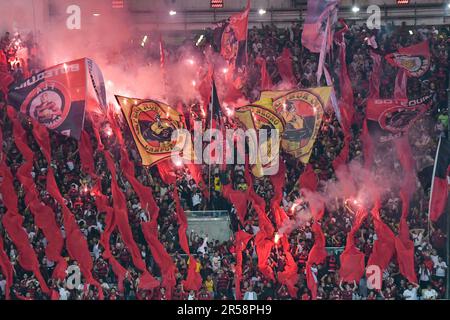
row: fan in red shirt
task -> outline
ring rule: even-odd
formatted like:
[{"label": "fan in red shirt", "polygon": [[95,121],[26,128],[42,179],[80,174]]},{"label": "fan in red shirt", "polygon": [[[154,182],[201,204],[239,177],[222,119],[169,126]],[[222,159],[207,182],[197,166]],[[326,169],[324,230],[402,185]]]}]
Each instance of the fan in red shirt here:
[{"label": "fan in red shirt", "polygon": [[311,295],[310,297],[309,290],[306,288],[305,288],[302,295],[301,296],[301,300],[311,300]]},{"label": "fan in red shirt", "polygon": [[206,285],[202,285],[202,287],[200,291],[198,292],[197,297],[198,300],[212,300],[212,295],[208,291],[205,286]]},{"label": "fan in red shirt", "polygon": [[353,288],[352,289],[348,283],[345,284],[345,288],[342,287],[342,279],[339,285],[341,292],[342,301],[343,300],[352,300],[353,296],[353,292],[355,292],[357,288],[356,281],[354,281],[353,286]]},{"label": "fan in red shirt", "polygon": [[187,296],[187,294],[184,290],[183,285],[182,283],[179,283],[176,288],[173,292],[172,295],[172,299],[175,300],[186,300]]}]

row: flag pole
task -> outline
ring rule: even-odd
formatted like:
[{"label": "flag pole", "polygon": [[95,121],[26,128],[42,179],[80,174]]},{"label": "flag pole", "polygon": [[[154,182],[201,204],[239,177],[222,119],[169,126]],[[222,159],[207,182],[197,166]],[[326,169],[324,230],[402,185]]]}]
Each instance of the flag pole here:
[{"label": "flag pole", "polygon": [[437,165],[437,160],[439,153],[440,148],[442,139],[442,137],[440,137],[439,140],[435,157],[435,161],[433,170],[432,177],[430,193],[429,201],[428,214],[428,229],[427,236],[428,242],[430,241],[430,237],[431,219],[430,221],[431,208],[433,192],[433,188],[435,176]]},{"label": "flag pole", "polygon": [[[212,136],[212,129],[213,111],[215,85],[214,80],[214,75],[213,73],[211,84],[211,95],[209,109],[210,119],[209,125],[210,133],[210,137],[209,141],[211,144]],[[210,186],[211,180],[211,159],[210,159],[208,167],[208,194],[209,202],[211,199],[211,190]]]}]

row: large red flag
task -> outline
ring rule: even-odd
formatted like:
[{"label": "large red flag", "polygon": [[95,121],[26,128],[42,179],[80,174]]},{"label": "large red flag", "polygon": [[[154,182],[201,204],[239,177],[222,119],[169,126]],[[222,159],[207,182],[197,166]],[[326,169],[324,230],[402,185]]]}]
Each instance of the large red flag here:
[{"label": "large red flag", "polygon": [[223,186],[223,197],[231,202],[236,210],[237,216],[242,225],[245,225],[245,217],[247,213],[248,199],[248,191],[243,192],[245,191],[236,190],[232,189],[231,183]]},{"label": "large red flag", "polygon": [[376,53],[372,48],[376,49],[377,46],[374,35],[369,41],[369,45],[371,45],[370,51],[370,55],[373,61],[372,70],[369,80],[369,93],[368,98],[371,99],[378,99],[379,97],[380,85],[380,78],[382,69],[381,58],[380,54]]},{"label": "large red flag", "polygon": [[258,260],[258,268],[261,273],[268,279],[274,281],[275,279],[273,269],[269,266],[268,261],[274,243],[273,239],[273,235],[268,235],[261,229],[255,237],[255,241],[256,249]]},{"label": "large red flag", "polygon": [[260,67],[261,85],[260,83],[261,89],[261,91],[267,90],[271,90],[273,85],[272,80],[267,70],[267,65],[266,60],[262,57],[258,56],[255,60],[255,61]]},{"label": "large red flag", "polygon": [[430,199],[429,212],[430,220],[435,222],[438,221],[444,211],[447,202],[448,194],[448,184],[449,186],[448,177],[450,174],[450,144],[449,140],[441,137],[438,146],[435,159],[435,163],[433,173],[433,178],[431,191],[430,195]]},{"label": "large red flag", "polygon": [[377,240],[374,241],[373,249],[368,261],[368,265],[375,265],[379,266],[381,270],[386,269],[390,262],[395,252],[395,236],[392,230],[383,222],[379,212],[380,206],[379,200],[378,202],[377,200],[375,205],[371,212],[374,222],[375,232],[377,236]]},{"label": "large red flag", "polygon": [[339,81],[341,96],[338,103],[338,106],[341,117],[341,125],[345,135],[350,135],[350,128],[353,123],[354,116],[355,112],[354,105],[354,95],[352,86],[350,78],[348,72],[346,58],[346,45],[344,37],[347,30],[349,26],[345,25],[344,28],[335,34],[335,40],[339,47],[339,56],[340,64]]},{"label": "large red flag", "polygon": [[9,237],[16,247],[18,252],[18,261],[21,267],[27,271],[33,272],[40,284],[42,291],[47,294],[51,293],[40,271],[38,259],[30,243],[29,244],[28,234],[22,226],[24,218],[19,214],[17,204],[18,199],[13,184],[13,176],[4,161],[0,165],[0,174],[3,179],[0,188],[0,193],[3,195],[9,195],[3,197],[4,206],[8,209],[2,218],[2,223]]},{"label": "large red flag", "polygon": [[301,189],[307,189],[311,191],[316,191],[318,186],[318,179],[313,167],[310,163],[305,168],[303,172],[299,177],[298,183]]},{"label": "large red flag", "polygon": [[407,217],[409,213],[409,205],[410,197],[408,193],[404,191],[400,191],[400,195],[402,202],[402,213],[399,226],[399,233],[395,240],[395,245],[400,273],[407,278],[409,282],[417,283],[417,278],[414,263],[414,244],[410,237],[409,229],[407,221]]},{"label": "large red flag", "polygon": [[365,271],[365,267],[364,254],[356,247],[354,238],[355,234],[359,229],[367,216],[367,211],[361,207],[356,213],[355,220],[352,227],[351,231],[348,233],[347,237],[345,250],[343,252],[340,257],[341,265],[339,272],[341,279],[345,282],[352,282],[354,281],[359,282]]},{"label": "large red flag", "polygon": [[315,300],[317,295],[317,284],[318,282],[317,275],[314,275],[311,268],[314,264],[320,264],[325,261],[327,256],[327,252],[325,248],[325,237],[322,230],[320,225],[316,222],[314,222],[312,228],[314,236],[314,244],[309,253],[308,258],[306,265],[306,275],[307,285],[311,293],[312,299]]},{"label": "large red flag", "polygon": [[280,239],[286,260],[286,263],[282,272],[278,272],[277,277],[279,282],[287,287],[288,291],[290,295],[293,299],[297,298],[297,293],[298,289],[296,285],[297,285],[299,278],[297,265],[290,251],[289,247],[289,243],[286,235],[283,235]]},{"label": "large red flag", "polygon": [[297,83],[296,79],[294,75],[292,63],[292,55],[289,48],[284,48],[282,53],[281,56],[276,59],[276,62],[278,70],[283,81],[284,82],[289,83],[292,87],[296,86]]},{"label": "large red flag", "polygon": [[235,233],[235,237],[236,259],[235,282],[236,301],[237,300],[241,300],[242,296],[240,288],[240,286],[242,275],[242,252],[246,247],[249,241],[252,237],[253,236],[241,230],[239,230],[239,231]]}]

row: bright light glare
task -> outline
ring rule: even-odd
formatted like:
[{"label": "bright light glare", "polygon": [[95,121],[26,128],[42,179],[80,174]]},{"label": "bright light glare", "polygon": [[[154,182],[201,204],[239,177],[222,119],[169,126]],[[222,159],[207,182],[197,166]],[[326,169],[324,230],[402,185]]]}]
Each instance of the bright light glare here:
[{"label": "bright light glare", "polygon": [[360,8],[359,7],[355,5],[355,6],[352,7],[352,10],[355,14],[356,13],[360,11]]}]

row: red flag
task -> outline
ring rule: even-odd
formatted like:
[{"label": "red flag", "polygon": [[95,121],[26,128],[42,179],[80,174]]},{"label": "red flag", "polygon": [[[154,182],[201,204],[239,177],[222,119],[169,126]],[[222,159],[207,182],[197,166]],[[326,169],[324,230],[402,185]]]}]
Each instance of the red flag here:
[{"label": "red flag", "polygon": [[189,254],[189,261],[188,274],[186,280],[183,281],[183,287],[187,290],[194,290],[196,291],[200,289],[202,285],[202,278],[200,274],[196,271],[197,262],[193,256]]},{"label": "red flag", "polygon": [[284,234],[280,239],[285,256],[286,260],[286,263],[282,272],[278,272],[277,278],[280,283],[286,286],[291,297],[294,299],[297,297],[297,293],[298,289],[296,286],[298,282],[299,278],[297,265],[292,256],[289,249],[289,243],[287,238]]},{"label": "red flag", "polygon": [[276,59],[276,62],[278,70],[283,81],[289,83],[292,87],[296,86],[297,83],[296,79],[294,75],[292,64],[292,55],[289,49],[288,48],[284,48],[282,53],[281,56]]},{"label": "red flag", "polygon": [[176,282],[175,273],[176,275],[176,267],[172,260],[171,256],[169,255],[164,247],[159,240],[157,234],[157,221],[156,221],[142,223],[141,225],[144,236],[152,254],[152,255],[162,274],[162,286],[166,288],[167,292],[169,292],[175,286]]},{"label": "red flag", "polygon": [[146,265],[141,256],[140,250],[135,241],[132,234],[128,218],[128,211],[126,203],[126,199],[123,193],[120,189],[117,182],[116,177],[116,171],[113,158],[107,150],[104,154],[106,160],[107,166],[111,174],[111,186],[112,196],[114,203],[114,218],[122,238],[128,250],[131,255],[133,262],[137,269],[145,273],[147,272]]},{"label": "red flag", "polygon": [[0,193],[9,196],[3,198],[4,205],[8,211],[3,216],[2,223],[9,237],[16,247],[19,255],[18,260],[21,267],[27,271],[33,272],[36,278],[39,282],[42,290],[45,294],[50,294],[50,290],[47,285],[45,280],[40,272],[38,259],[30,243],[29,244],[28,234],[22,226],[24,218],[19,214],[17,206],[17,195],[16,195],[13,183],[13,176],[4,161],[0,164],[0,175],[2,176],[3,180],[0,186]]},{"label": "red flag", "polygon": [[248,19],[249,14],[250,10],[250,0],[248,0],[247,5],[243,12],[238,13],[231,16],[230,19],[230,25],[233,30],[238,41],[242,41],[247,39]]},{"label": "red flag", "polygon": [[308,164],[305,168],[303,172],[299,177],[298,183],[301,189],[307,189],[311,191],[316,191],[317,189],[318,184],[318,180],[317,176],[314,171],[312,164]]},{"label": "red flag", "polygon": [[242,252],[246,247],[248,243],[252,237],[253,236],[241,230],[239,230],[239,231],[235,233],[235,237],[236,259],[235,282],[235,284],[236,300],[240,300],[242,297],[240,286],[242,275]]},{"label": "red flag", "polygon": [[436,154],[433,174],[432,189],[431,187],[430,197],[429,212],[430,220],[434,222],[438,221],[444,211],[447,202],[448,194],[448,176],[450,173],[450,144],[448,140],[441,137],[438,146]]},{"label": "red flag", "polygon": [[34,152],[28,147],[27,140],[27,133],[21,125],[13,108],[8,107],[8,115],[13,125],[13,132],[15,139],[15,144],[24,157],[25,161],[17,171],[16,176],[23,186],[25,193],[25,203],[28,207],[33,215],[35,224],[43,233],[48,242],[45,251],[47,258],[57,263],[54,275],[56,279],[64,279],[67,265],[64,259],[60,254],[64,245],[64,241],[59,227],[56,221],[54,212],[51,208],[43,204],[39,198],[39,194],[31,174],[33,166],[34,157]]},{"label": "red flag", "polygon": [[355,111],[354,108],[354,95],[352,86],[350,78],[348,74],[347,64],[346,59],[346,46],[344,37],[345,33],[348,29],[346,25],[343,29],[335,35],[335,40],[339,47],[339,57],[341,68],[340,67],[339,79],[341,98],[339,99],[338,106],[340,112],[341,118],[341,125],[345,135],[350,135],[350,128],[353,123]]},{"label": "red flag", "polygon": [[375,265],[379,266],[382,271],[387,268],[395,252],[395,236],[393,232],[382,220],[379,213],[380,205],[378,200],[375,205],[371,212],[373,217],[375,232],[377,236],[377,240],[374,241],[373,249],[368,261],[368,265]]},{"label": "red flag", "polygon": [[349,156],[350,148],[351,136],[347,135],[344,139],[344,145],[338,156],[333,160],[332,165],[335,171],[338,171],[339,168],[347,163]]},{"label": "red flag", "polygon": [[214,45],[221,55],[228,63],[230,71],[228,75],[235,77],[245,73],[245,67],[247,63],[247,47],[246,49],[247,41],[248,19],[250,8],[250,0],[249,0],[244,11],[233,15],[227,20],[219,24],[214,30]]},{"label": "red flag", "polygon": [[245,225],[245,217],[247,213],[248,199],[248,191],[244,192],[239,190],[233,190],[231,184],[228,184],[223,186],[223,197],[231,202],[236,210],[237,214],[237,216],[242,225]]},{"label": "red flag", "polygon": [[[381,56],[371,49],[370,51],[370,55],[373,61],[372,70],[369,80],[369,92],[368,99],[378,99],[379,97],[380,83],[380,77],[382,69],[381,58]],[[372,37],[372,40],[375,41],[374,37]],[[376,41],[375,44],[376,46]]]},{"label": "red flag", "polygon": [[417,283],[417,278],[415,270],[414,261],[414,243],[410,238],[409,229],[406,218],[407,218],[409,209],[409,196],[403,192],[399,192],[402,200],[402,215],[400,221],[399,229],[399,233],[395,240],[395,245],[400,273],[407,278],[409,282]]},{"label": "red flag", "polygon": [[6,300],[10,300],[10,287],[12,286],[13,278],[13,268],[8,256],[5,252],[2,237],[0,237],[0,268],[4,277],[6,282],[5,287],[5,294]]},{"label": "red flag", "polygon": [[274,244],[273,239],[272,241],[273,234],[268,235],[261,229],[257,234],[255,238],[255,243],[258,260],[258,268],[261,273],[268,279],[274,281],[275,279],[273,269],[268,265],[268,261],[272,248]]},{"label": "red flag", "polygon": [[318,282],[317,275],[314,275],[311,268],[314,264],[320,264],[325,261],[327,256],[327,252],[325,248],[325,237],[322,230],[320,225],[316,222],[314,222],[312,228],[314,236],[314,244],[309,253],[308,258],[306,265],[306,275],[307,285],[311,293],[312,299],[315,300],[317,295],[317,284]]},{"label": "red flag", "polygon": [[79,142],[79,148],[78,148],[80,156],[81,165],[81,169],[86,172],[90,174],[94,179],[95,177],[95,166],[93,157],[92,152],[92,146],[89,134],[84,130],[83,130],[81,135],[81,139]]},{"label": "red flag", "polygon": [[261,85],[260,83],[261,89],[261,91],[267,90],[271,90],[273,85],[272,80],[267,70],[267,65],[266,60],[262,57],[258,56],[255,60],[255,61],[260,67]]},{"label": "red flag", "polygon": [[355,281],[359,282],[365,271],[365,267],[364,254],[359,251],[355,244],[354,236],[356,232],[357,232],[367,216],[367,211],[361,209],[357,211],[353,225],[351,230],[348,234],[347,237],[345,250],[343,252],[340,257],[341,265],[339,272],[341,279],[345,282],[351,282]]}]

